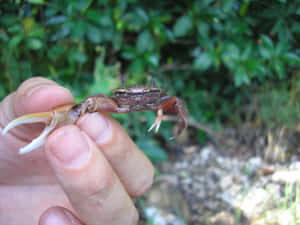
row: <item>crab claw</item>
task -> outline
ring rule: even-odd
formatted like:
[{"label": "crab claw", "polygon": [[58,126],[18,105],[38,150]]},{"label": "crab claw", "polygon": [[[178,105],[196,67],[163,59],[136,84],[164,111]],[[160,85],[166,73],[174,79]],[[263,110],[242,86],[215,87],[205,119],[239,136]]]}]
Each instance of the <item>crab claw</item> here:
[{"label": "crab claw", "polygon": [[5,135],[8,131],[17,126],[25,124],[37,123],[42,122],[50,125],[47,125],[39,137],[35,138],[32,142],[19,150],[19,154],[23,154],[31,151],[39,147],[44,144],[47,136],[55,127],[54,120],[52,120],[53,114],[52,112],[41,112],[43,113],[38,113],[28,114],[17,118],[9,123],[2,131],[2,135]]},{"label": "crab claw", "polygon": [[6,126],[2,131],[2,135],[4,136],[9,130],[15,127],[23,124],[27,124],[41,122],[47,123],[51,120],[52,116],[52,113],[50,112],[41,112],[43,113],[38,113],[28,114],[17,118],[12,121],[8,124]]},{"label": "crab claw", "polygon": [[[47,112],[35,113],[25,115],[17,118],[9,123],[2,131],[2,135],[4,135],[11,129],[17,126],[25,124],[38,123],[42,122],[46,124],[45,128],[39,136],[31,141],[30,143],[19,150],[19,154],[24,154],[32,151],[36,149],[44,144],[48,135],[58,126],[68,124],[72,124],[76,122],[80,115],[77,108],[72,104],[66,104],[68,105],[63,105],[55,108],[51,111]],[[77,106],[79,105],[74,105]]]},{"label": "crab claw", "polygon": [[51,124],[45,127],[43,131],[38,137],[34,139],[27,145],[22,148],[19,149],[19,154],[24,154],[32,151],[42,146],[45,142],[48,135],[55,127],[55,125],[51,125]]}]

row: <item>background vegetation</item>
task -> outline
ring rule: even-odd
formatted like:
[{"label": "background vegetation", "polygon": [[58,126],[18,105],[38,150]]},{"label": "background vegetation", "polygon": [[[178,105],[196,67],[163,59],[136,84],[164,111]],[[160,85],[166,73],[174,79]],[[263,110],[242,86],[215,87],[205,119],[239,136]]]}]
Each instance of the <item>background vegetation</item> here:
[{"label": "background vegetation", "polygon": [[[31,76],[45,76],[71,89],[78,102],[93,93],[101,93],[110,94],[111,89],[121,86],[120,75],[127,75],[127,84],[137,84],[150,83],[151,78],[155,77],[159,86],[164,88],[168,94],[182,97],[189,109],[192,120],[211,124],[216,127],[231,123],[235,124],[246,121],[252,121],[272,127],[281,126],[295,126],[299,116],[300,73],[300,1],[276,0],[201,0],[181,1],[167,0],[163,1],[111,0],[5,0],[0,3],[0,98],[17,88],[20,83]],[[146,131],[154,119],[154,112],[128,115],[116,115],[124,126],[137,141],[153,148],[153,141],[144,142]],[[171,124],[164,124],[160,134],[165,138],[170,137]],[[197,137],[201,139],[204,133],[198,132]]]}]

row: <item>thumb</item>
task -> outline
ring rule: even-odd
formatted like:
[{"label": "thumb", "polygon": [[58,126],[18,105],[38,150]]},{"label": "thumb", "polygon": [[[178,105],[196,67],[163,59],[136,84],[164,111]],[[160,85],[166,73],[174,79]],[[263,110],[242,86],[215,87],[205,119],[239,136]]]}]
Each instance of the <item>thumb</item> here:
[{"label": "thumb", "polygon": [[[53,81],[40,77],[36,77],[27,80],[21,84],[19,88],[14,92],[9,95],[1,102],[0,107],[0,121],[1,127],[3,127],[15,118],[25,114],[37,112],[48,111],[57,106],[74,102],[72,95],[69,90],[60,86]],[[23,139],[30,139],[35,136],[36,136],[37,132],[41,132],[41,126],[32,126],[25,125],[27,126],[20,126],[16,129],[12,129],[12,134]]]}]

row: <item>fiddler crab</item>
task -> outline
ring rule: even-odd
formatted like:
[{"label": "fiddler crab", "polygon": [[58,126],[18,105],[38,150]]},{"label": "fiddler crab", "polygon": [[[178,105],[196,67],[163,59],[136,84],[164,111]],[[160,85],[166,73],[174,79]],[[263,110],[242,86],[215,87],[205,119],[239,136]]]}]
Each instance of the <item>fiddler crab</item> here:
[{"label": "fiddler crab", "polygon": [[152,80],[152,85],[148,86],[144,85],[126,86],[123,83],[123,87],[113,90],[114,97],[110,97],[103,94],[92,95],[82,102],[78,104],[71,104],[63,105],[52,109],[52,111],[28,114],[17,118],[10,122],[2,131],[2,135],[4,135],[11,129],[22,124],[28,124],[40,122],[47,124],[41,134],[27,145],[19,150],[19,154],[24,154],[33,151],[44,144],[48,135],[56,128],[68,124],[75,124],[79,117],[87,113],[99,112],[112,113],[128,113],[140,111],[156,111],[157,115],[155,121],[148,130],[149,133],[154,127],[156,133],[159,129],[161,122],[169,119],[164,117],[164,113],[169,114],[177,114],[179,117],[179,122],[177,132],[177,136],[187,127],[188,121],[188,113],[182,100],[176,97],[166,95],[161,88],[156,87]]}]

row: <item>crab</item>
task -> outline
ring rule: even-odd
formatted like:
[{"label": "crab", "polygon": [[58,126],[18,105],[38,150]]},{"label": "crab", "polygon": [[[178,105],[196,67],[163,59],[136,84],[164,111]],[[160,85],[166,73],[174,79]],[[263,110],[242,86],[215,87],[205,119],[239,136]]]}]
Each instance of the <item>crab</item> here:
[{"label": "crab", "polygon": [[148,130],[148,132],[155,128],[155,132],[158,131],[162,121],[169,120],[164,114],[177,114],[179,122],[176,137],[188,126],[188,113],[181,98],[166,95],[161,88],[156,87],[153,81],[151,86],[143,85],[125,86],[123,83],[123,87],[113,90],[113,98],[103,94],[92,95],[88,97],[82,102],[78,104],[70,104],[64,105],[54,108],[50,111],[46,112],[35,113],[24,115],[15,119],[6,125],[1,134],[4,135],[11,129],[22,124],[41,123],[45,123],[45,127],[41,134],[27,145],[23,147],[19,150],[19,154],[22,154],[30,152],[42,146],[45,142],[48,135],[55,129],[61,126],[69,124],[73,124],[83,115],[87,113],[99,112],[112,113],[130,113],[140,111],[156,111],[157,115],[155,120]]}]

